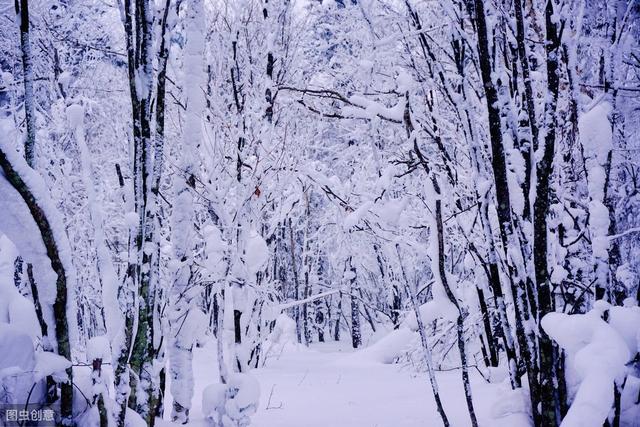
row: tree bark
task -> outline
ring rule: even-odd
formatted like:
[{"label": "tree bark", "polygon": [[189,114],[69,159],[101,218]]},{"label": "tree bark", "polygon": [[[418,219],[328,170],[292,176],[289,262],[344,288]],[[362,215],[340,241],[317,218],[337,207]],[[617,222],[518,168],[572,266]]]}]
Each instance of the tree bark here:
[{"label": "tree bark", "polygon": [[357,282],[357,276],[356,269],[352,262],[352,257],[349,257],[348,262],[350,278],[349,277],[350,289],[351,315],[351,329],[352,345],[355,350],[360,347],[362,343],[361,328],[360,319],[359,304],[355,294],[359,288]]}]

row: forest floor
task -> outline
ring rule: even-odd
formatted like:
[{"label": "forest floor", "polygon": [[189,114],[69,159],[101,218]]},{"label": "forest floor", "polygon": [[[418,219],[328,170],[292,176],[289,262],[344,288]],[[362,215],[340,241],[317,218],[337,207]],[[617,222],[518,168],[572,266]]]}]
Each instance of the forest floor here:
[{"label": "forest floor", "polygon": [[[313,344],[310,348],[292,345],[272,351],[264,367],[252,371],[261,387],[259,411],[252,417],[252,426],[263,427],[412,427],[441,425],[426,373],[416,373],[409,367],[396,364],[384,364],[370,358],[362,350],[354,352],[346,343],[331,343]],[[489,384],[473,369],[471,379],[475,407],[480,426],[503,427],[528,426],[523,415],[519,413],[493,419],[496,403],[509,413],[511,404],[507,384]],[[189,426],[208,426],[202,415],[201,402],[202,390],[209,384],[217,382],[216,346],[213,341],[202,348],[196,349],[194,355],[195,391]],[[437,373],[442,398],[451,426],[470,426],[459,370]],[[167,427],[176,425],[163,421],[159,426]],[[164,417],[169,420],[169,407]]]}]

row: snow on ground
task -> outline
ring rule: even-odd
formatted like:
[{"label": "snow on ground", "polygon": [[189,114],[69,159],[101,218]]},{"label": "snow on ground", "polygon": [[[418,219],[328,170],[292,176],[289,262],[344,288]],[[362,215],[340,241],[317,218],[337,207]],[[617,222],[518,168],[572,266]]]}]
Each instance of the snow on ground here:
[{"label": "snow on ground", "polygon": [[[261,393],[259,410],[252,418],[252,427],[394,427],[441,426],[426,374],[413,372],[409,367],[393,364],[383,364],[359,351],[353,354],[347,343],[327,342],[312,345],[309,349],[302,346],[288,345],[282,352],[280,348],[271,353],[264,367],[251,372],[260,382]],[[509,413],[514,405],[509,404],[508,387],[503,384],[488,384],[474,370],[471,374],[475,404],[480,426],[505,427],[516,427],[528,425],[521,413],[497,419],[492,418],[492,405],[501,403],[500,411]],[[202,415],[201,401],[203,387],[217,381],[216,345],[212,339],[205,347],[194,349],[195,391],[189,426],[208,426]],[[470,426],[459,371],[437,373],[445,408],[452,426]],[[165,410],[165,421],[159,422],[160,427],[174,426],[169,420],[171,400],[169,396]]]}]

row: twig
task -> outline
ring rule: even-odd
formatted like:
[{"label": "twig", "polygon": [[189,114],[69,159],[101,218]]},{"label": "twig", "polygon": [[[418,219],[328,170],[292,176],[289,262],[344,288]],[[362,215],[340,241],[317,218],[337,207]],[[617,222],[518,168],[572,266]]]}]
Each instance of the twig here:
[{"label": "twig", "polygon": [[271,406],[271,400],[274,392],[275,386],[277,384],[273,384],[271,389],[267,404],[266,409],[266,410],[273,409],[282,409],[284,403],[280,402],[279,406]]},{"label": "twig", "polygon": [[298,384],[299,387],[302,384],[306,377],[309,371],[308,369],[307,369],[304,374],[302,378]]}]

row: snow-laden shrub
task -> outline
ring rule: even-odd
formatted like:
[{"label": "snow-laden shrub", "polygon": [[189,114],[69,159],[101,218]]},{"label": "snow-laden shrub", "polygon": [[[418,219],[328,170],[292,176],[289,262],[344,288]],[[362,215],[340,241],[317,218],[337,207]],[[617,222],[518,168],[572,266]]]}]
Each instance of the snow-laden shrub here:
[{"label": "snow-laden shrub", "polygon": [[[457,345],[456,324],[458,312],[455,306],[443,298],[439,298],[435,300],[431,300],[419,306],[419,310],[428,338],[431,349],[435,369],[448,369],[460,367],[460,358]],[[409,310],[400,327],[415,332],[413,339],[397,354],[397,362],[406,365],[412,370],[426,373],[427,367],[424,360],[424,352],[418,334],[418,323],[414,312]],[[476,326],[480,321],[477,312],[465,317],[465,336],[468,341],[466,352],[470,364],[476,364],[479,354],[479,340],[477,335]],[[504,368],[500,366],[494,374],[488,369],[483,374],[494,383],[493,377],[504,378]]]},{"label": "snow-laden shrub", "polygon": [[272,332],[269,335],[264,345],[265,351],[262,360],[263,365],[270,357],[274,357],[283,352],[286,346],[291,345],[297,346],[296,325],[294,320],[289,317],[286,313],[282,312],[276,317]]},{"label": "snow-laden shrub", "polygon": [[204,389],[202,399],[202,409],[205,416],[215,427],[243,427],[250,425],[250,418],[258,409],[260,390],[258,381],[251,375],[246,373],[233,373],[228,376],[226,384],[217,383],[209,385]]}]

